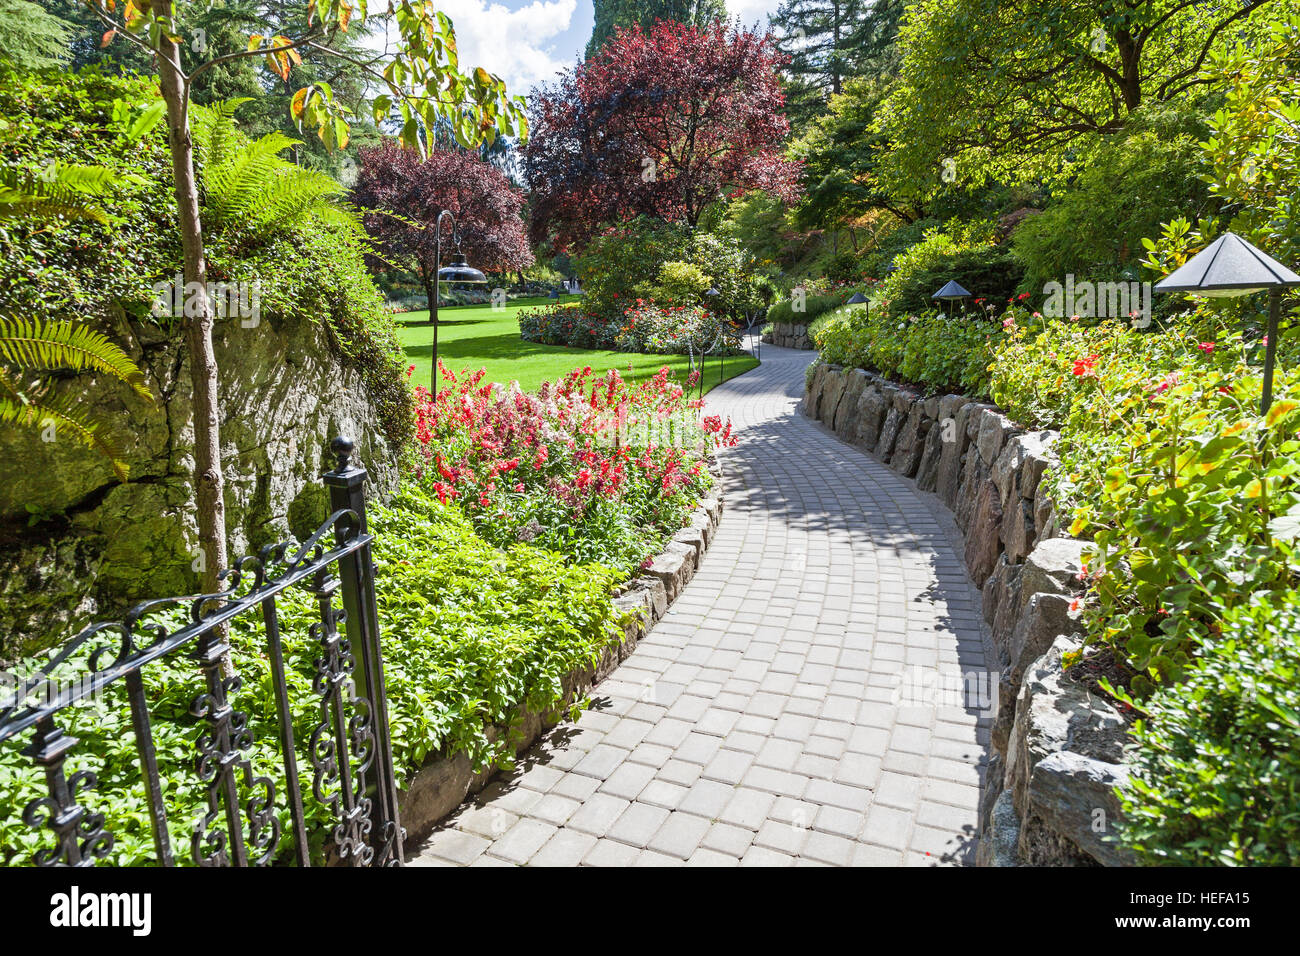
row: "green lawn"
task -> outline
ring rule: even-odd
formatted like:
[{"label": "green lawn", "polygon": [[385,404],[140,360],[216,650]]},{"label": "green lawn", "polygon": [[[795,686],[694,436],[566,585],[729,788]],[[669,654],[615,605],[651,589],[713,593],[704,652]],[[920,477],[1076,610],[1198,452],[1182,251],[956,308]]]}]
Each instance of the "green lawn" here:
[{"label": "green lawn", "polygon": [[[546,298],[517,299],[499,312],[486,305],[445,307],[439,309],[439,353],[445,366],[458,374],[464,369],[486,368],[488,380],[506,382],[516,379],[525,390],[535,390],[543,381],[559,379],[575,368],[589,365],[600,375],[616,367],[625,380],[638,381],[650,378],[666,365],[683,379],[690,368],[687,356],[647,355],[611,351],[579,349],[525,342],[520,339],[516,315],[520,309],[549,304]],[[428,324],[428,311],[418,311],[396,315],[398,336],[410,364],[415,365],[412,382],[429,388],[432,350],[432,326]],[[756,366],[756,361],[747,355],[726,358],[725,371],[728,379]],[[716,357],[709,359],[704,381],[706,391],[721,382],[721,369]]]}]

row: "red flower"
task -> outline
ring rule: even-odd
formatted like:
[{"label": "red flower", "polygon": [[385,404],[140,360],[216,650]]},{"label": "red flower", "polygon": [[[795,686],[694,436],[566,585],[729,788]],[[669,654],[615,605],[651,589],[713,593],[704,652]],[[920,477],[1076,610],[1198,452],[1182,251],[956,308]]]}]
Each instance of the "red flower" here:
[{"label": "red flower", "polygon": [[1075,360],[1073,364],[1072,372],[1077,377],[1095,376],[1095,365],[1099,358],[1099,354],[1093,354],[1084,358]]},{"label": "red flower", "polygon": [[1198,345],[1198,349],[1208,355],[1212,354],[1215,348],[1215,343],[1211,342],[1202,342]]}]

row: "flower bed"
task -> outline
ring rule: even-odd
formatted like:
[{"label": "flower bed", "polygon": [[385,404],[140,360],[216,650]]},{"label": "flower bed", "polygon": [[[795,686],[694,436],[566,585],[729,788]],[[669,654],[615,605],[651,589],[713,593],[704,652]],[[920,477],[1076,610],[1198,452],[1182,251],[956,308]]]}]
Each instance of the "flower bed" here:
[{"label": "flower bed", "polygon": [[665,368],[648,381],[630,387],[614,369],[597,380],[588,366],[527,395],[515,384],[505,387],[484,382],[482,371],[458,378],[442,367],[448,387],[440,390],[435,403],[424,389],[417,388],[417,445],[423,462],[417,481],[443,502],[456,501],[488,540],[503,544],[521,540],[559,552],[572,562],[598,562],[629,574],[661,548],[712,481],[703,463],[715,448],[733,442],[730,425],[713,416],[698,420],[699,400],[692,400]]},{"label": "flower bed", "polygon": [[[585,367],[533,394],[483,383],[482,371],[455,381],[433,402],[417,388],[417,466],[390,505],[370,508],[380,623],[396,767],[401,776],[417,772],[432,755],[463,754],[475,770],[498,765],[514,754],[510,728],[523,713],[544,714],[566,704],[571,675],[594,666],[627,636],[610,596],[678,533],[712,480],[704,460],[714,449],[733,442],[729,423],[705,417],[666,371],[633,388],[613,373],[597,381]],[[67,730],[81,740],[69,766],[98,771],[99,785],[87,800],[117,840],[105,863],[146,864],[154,854],[122,686],[114,684],[105,697],[65,711]],[[206,788],[193,772],[196,739],[205,726],[188,711],[203,682],[192,662],[180,655],[158,661],[144,671],[173,846],[188,847],[190,826],[206,806]],[[232,705],[247,714],[254,742],[247,754],[256,775],[265,775],[286,792],[261,621],[245,614],[232,624],[232,663],[243,684],[232,692]],[[317,610],[311,594],[290,588],[278,603],[296,736],[306,741],[320,716],[318,700],[309,692],[320,647],[308,632]],[[0,753],[0,804],[13,809],[44,793],[43,777],[12,747]],[[50,838],[12,812],[0,816],[0,864],[25,864]],[[318,801],[308,801],[309,831],[317,860],[322,860],[328,814]],[[283,834],[291,832],[286,808],[280,807]],[[302,769],[304,792],[311,793],[311,772]]]},{"label": "flower bed", "polygon": [[685,306],[661,307],[640,298],[632,306],[610,316],[588,312],[579,305],[555,305],[519,312],[520,338],[543,344],[583,348],[596,348],[643,354],[717,354],[721,348],[736,354],[740,343],[740,332],[718,316],[702,308]]}]

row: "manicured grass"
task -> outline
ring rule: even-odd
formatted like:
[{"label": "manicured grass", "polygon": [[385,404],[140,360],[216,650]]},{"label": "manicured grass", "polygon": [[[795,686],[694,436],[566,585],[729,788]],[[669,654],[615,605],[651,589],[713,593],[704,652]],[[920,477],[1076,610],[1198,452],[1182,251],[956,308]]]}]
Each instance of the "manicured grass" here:
[{"label": "manicured grass", "polygon": [[[487,379],[504,383],[516,379],[525,390],[535,390],[543,381],[559,379],[574,369],[589,365],[600,375],[615,367],[627,382],[648,379],[666,365],[682,380],[690,370],[687,356],[648,355],[599,350],[586,350],[524,342],[519,335],[517,316],[519,310],[549,304],[547,298],[517,299],[498,312],[487,305],[439,308],[439,354],[444,365],[458,375],[463,370],[487,369]],[[418,311],[396,315],[398,336],[410,364],[416,366],[411,381],[429,388],[432,350],[432,326],[428,324],[428,311]],[[727,357],[724,368],[729,379],[756,366],[757,362],[748,355]],[[720,363],[715,356],[708,361],[704,379],[706,392],[721,381]]]}]

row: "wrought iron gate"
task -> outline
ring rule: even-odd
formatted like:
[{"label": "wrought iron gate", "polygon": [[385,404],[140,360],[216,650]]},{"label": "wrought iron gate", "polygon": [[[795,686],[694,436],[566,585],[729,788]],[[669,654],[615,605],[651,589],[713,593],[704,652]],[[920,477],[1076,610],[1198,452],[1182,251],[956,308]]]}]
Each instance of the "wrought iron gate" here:
[{"label": "wrought iron gate", "polygon": [[[26,754],[44,773],[48,795],[30,801],[22,812],[26,825],[51,830],[51,846],[37,852],[31,862],[45,866],[88,866],[110,853],[115,838],[91,807],[97,776],[91,769],[65,774],[65,762],[79,741],[61,727],[60,712],[120,681],[125,686],[157,862],[167,867],[175,864],[153,739],[152,722],[142,674],[149,663],[186,650],[201,674],[205,689],[193,699],[190,713],[206,725],[196,741],[195,773],[206,788],[207,806],[193,826],[188,855],[200,866],[242,866],[286,862],[278,809],[288,809],[293,863],[311,865],[303,792],[298,767],[298,749],[303,743],[313,776],[307,797],[327,806],[333,821],[325,842],[339,860],[354,865],[403,865],[403,847],[380,647],[370,535],[366,525],[364,487],[368,472],[352,462],[353,442],[340,436],[330,443],[338,464],[324,475],[332,514],[303,545],[276,544],[239,560],[221,578],[225,587],[220,593],[158,599],[137,605],[120,621],[93,624],[52,654],[40,672],[16,681],[13,695],[0,697],[0,743],[30,731]],[[279,804],[272,779],[256,773],[245,754],[254,743],[246,714],[234,708],[231,697],[242,687],[239,675],[227,673],[227,623],[246,612],[260,612],[263,621],[287,791]],[[315,596],[319,617],[309,630],[317,651],[312,685],[321,717],[305,743],[295,738],[276,596],[297,585]],[[172,629],[149,623],[161,610],[187,608],[188,624]]]}]

